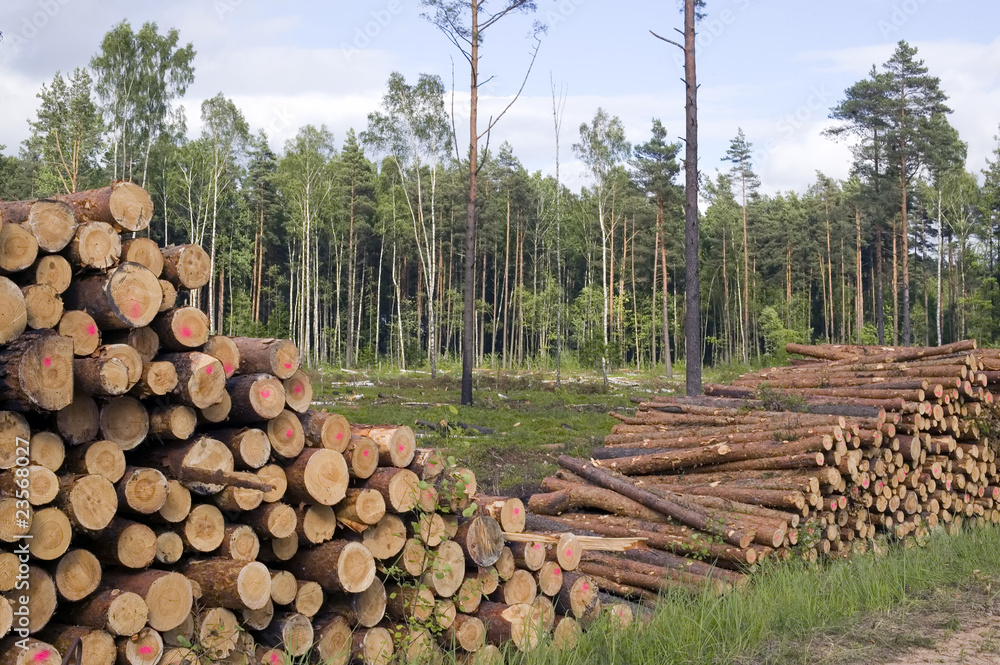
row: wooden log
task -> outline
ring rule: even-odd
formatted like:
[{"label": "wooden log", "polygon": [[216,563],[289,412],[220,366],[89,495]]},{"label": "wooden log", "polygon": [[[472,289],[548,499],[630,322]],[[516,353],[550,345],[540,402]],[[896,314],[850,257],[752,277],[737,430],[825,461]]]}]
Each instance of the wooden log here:
[{"label": "wooden log", "polygon": [[201,586],[202,593],[200,601],[208,605],[236,609],[259,609],[265,606],[270,599],[271,577],[267,567],[261,563],[219,558],[188,562],[182,569],[184,575]]},{"label": "wooden log", "polygon": [[192,642],[202,645],[204,656],[212,660],[218,660],[228,657],[236,648],[240,629],[238,617],[229,609],[218,607],[208,607],[198,611],[195,622],[195,633]]},{"label": "wooden log", "polygon": [[73,400],[73,343],[71,339],[58,335],[55,331],[46,329],[24,333],[0,349],[0,399],[22,410],[40,410],[57,411],[70,405]]},{"label": "wooden log", "polygon": [[26,458],[30,453],[29,448],[31,433],[28,423],[21,414],[11,411],[0,411],[0,469],[9,469],[19,465],[18,458]]},{"label": "wooden log", "polygon": [[243,337],[233,337],[232,340],[240,351],[240,366],[238,372],[242,374],[269,373],[282,380],[290,378],[299,368],[300,361],[298,348],[290,341],[281,339],[267,339]]},{"label": "wooden log", "polygon": [[451,626],[441,634],[441,639],[445,648],[460,649],[466,652],[475,652],[482,648],[485,640],[486,632],[485,625],[478,617],[467,614],[457,614]]},{"label": "wooden log", "polygon": [[466,576],[453,599],[456,610],[465,613],[474,613],[483,600],[483,593],[482,584],[476,575],[472,575],[471,570]]},{"label": "wooden log", "polygon": [[180,535],[173,531],[169,530],[160,530],[156,535],[156,540],[155,559],[159,564],[170,565],[177,563],[182,557],[184,553],[184,543]]},{"label": "wooden log", "polygon": [[390,665],[394,654],[392,635],[388,629],[383,627],[374,627],[364,630],[353,632],[351,644],[351,653],[354,658],[365,665]]},{"label": "wooden log", "polygon": [[[128,372],[128,389],[141,379],[144,361],[143,358],[133,345],[129,344],[115,343],[101,345],[93,354],[96,359],[108,359],[115,358],[121,361],[125,365]],[[146,330],[144,327],[136,330]]]},{"label": "wooden log", "polygon": [[375,558],[379,560],[391,559],[400,553],[405,544],[407,537],[407,530],[401,518],[387,512],[378,523],[366,529],[362,534],[362,542]]},{"label": "wooden log", "polygon": [[458,542],[467,558],[478,566],[485,567],[493,565],[499,558],[501,552],[505,545],[503,531],[499,523],[489,515],[477,515],[461,522],[453,540]]},{"label": "wooden log", "polygon": [[70,285],[72,278],[72,269],[68,261],[60,255],[49,255],[38,258],[35,267],[34,284],[51,286],[57,294],[62,294]]},{"label": "wooden log", "polygon": [[299,368],[290,378],[284,380],[283,385],[286,398],[286,405],[293,411],[300,414],[304,413],[308,410],[312,400],[313,392],[311,382],[307,374]]},{"label": "wooden log", "polygon": [[520,567],[530,571],[538,571],[545,564],[545,549],[539,542],[510,542],[508,545],[516,563]]},{"label": "wooden log", "polygon": [[561,612],[573,616],[584,626],[596,619],[600,609],[600,601],[598,597],[598,588],[593,579],[588,575],[583,573],[563,571],[564,580],[563,587],[555,597],[555,606]]},{"label": "wooden log", "polygon": [[253,527],[258,534],[263,537],[280,539],[289,537],[294,533],[297,523],[297,518],[294,509],[286,503],[276,502],[272,503],[266,503],[253,511],[249,511],[241,517],[241,521]]},{"label": "wooden log", "polygon": [[453,541],[446,541],[431,550],[430,563],[427,570],[421,578],[423,584],[431,588],[438,597],[452,597],[459,589],[464,579],[466,564],[465,556],[460,545]]},{"label": "wooden log", "polygon": [[35,262],[38,254],[38,244],[36,238],[26,229],[18,224],[11,224],[5,223],[0,228],[0,274],[11,274],[26,270]]},{"label": "wooden log", "polygon": [[140,377],[131,390],[132,395],[140,398],[165,396],[176,388],[178,381],[176,370],[172,363],[161,361],[144,362]]},{"label": "wooden log", "polygon": [[232,403],[228,393],[224,391],[220,401],[214,404],[199,410],[198,415],[199,421],[203,423],[217,424],[225,421],[228,417],[232,407]]},{"label": "wooden log", "polygon": [[159,279],[158,282],[160,286],[162,301],[158,311],[160,313],[170,310],[176,306],[178,297],[176,289],[172,283],[163,279]]},{"label": "wooden log", "polygon": [[225,389],[229,393],[232,403],[229,420],[233,424],[253,423],[274,418],[281,414],[284,408],[285,400],[283,384],[271,374],[258,373],[236,376],[225,382]]},{"label": "wooden log", "polygon": [[186,547],[198,552],[211,552],[220,547],[224,538],[225,522],[223,514],[216,506],[207,504],[199,504],[192,507],[189,513],[183,522],[179,531]]},{"label": "wooden log", "polygon": [[194,432],[197,422],[196,412],[189,406],[176,404],[163,407],[157,407],[150,414],[150,433],[162,440],[176,440],[181,441],[189,439]]},{"label": "wooden log", "polygon": [[253,474],[234,472],[235,463],[232,452],[221,442],[206,435],[189,442],[163,447],[150,454],[159,461],[172,477],[180,481],[194,493],[204,495],[216,494],[222,490],[226,484],[264,491],[270,488]]},{"label": "wooden log", "polygon": [[192,503],[190,491],[175,479],[168,479],[168,484],[167,497],[165,502],[158,513],[158,517],[171,524],[176,524],[184,521],[189,515],[192,509]]},{"label": "wooden log", "polygon": [[149,416],[144,406],[137,399],[127,396],[117,396],[109,399],[100,410],[100,428],[103,438],[113,441],[127,451],[133,449],[145,440],[149,430]]},{"label": "wooden log", "polygon": [[314,634],[312,624],[308,618],[298,613],[291,612],[276,614],[267,628],[260,632],[260,636],[265,644],[279,647],[291,657],[300,657],[306,655],[313,644]]},{"label": "wooden log", "polygon": [[139,237],[122,241],[121,256],[122,260],[141,264],[151,271],[158,279],[163,269],[163,258],[158,245],[149,238]]},{"label": "wooden log", "polygon": [[60,651],[50,644],[37,639],[28,637],[11,636],[0,641],[0,665],[59,665],[63,656]]},{"label": "wooden log", "polygon": [[361,479],[370,478],[378,468],[378,448],[374,441],[368,437],[351,434],[349,438],[349,443],[343,453],[349,467],[349,472],[352,478]]},{"label": "wooden log", "polygon": [[295,460],[285,468],[287,481],[286,493],[292,501],[313,502],[331,507],[345,497],[349,479],[347,465],[342,455],[332,450],[322,449],[306,449]]},{"label": "wooden log", "polygon": [[352,433],[368,437],[375,441],[379,448],[381,465],[402,468],[408,467],[413,460],[416,449],[414,432],[407,426],[367,425],[351,424]]},{"label": "wooden log", "polygon": [[85,277],[74,281],[64,295],[64,301],[69,308],[82,310],[90,314],[101,328],[107,330],[117,330],[148,325],[158,312],[162,299],[162,291],[154,275],[146,268],[138,264],[125,262],[107,273]]},{"label": "wooden log", "polygon": [[92,546],[93,551],[103,563],[134,569],[142,569],[151,565],[156,556],[157,538],[156,534],[149,526],[117,517],[95,537]]},{"label": "wooden log", "polygon": [[164,647],[161,634],[149,628],[145,628],[136,635],[118,638],[116,642],[118,653],[117,661],[125,665],[159,665],[163,653]]},{"label": "wooden log", "polygon": [[39,249],[48,253],[58,252],[65,248],[73,238],[78,224],[72,207],[64,202],[52,199],[38,199],[26,201],[0,201],[0,217],[4,224],[19,224],[35,238]]},{"label": "wooden log", "polygon": [[406,469],[392,467],[388,468],[380,468],[369,478],[363,484],[364,488],[376,490],[383,496],[387,510],[397,513],[405,513],[414,509],[417,504],[419,495],[419,480],[413,472]]},{"label": "wooden log", "polygon": [[54,507],[50,507],[35,511],[28,534],[29,539],[28,544],[30,553],[33,558],[44,561],[54,560],[60,557],[68,550],[72,536],[72,527],[65,513]]},{"label": "wooden log", "polygon": [[263,498],[265,503],[272,503],[280,500],[284,495],[287,485],[287,479],[283,468],[275,464],[270,464],[261,468],[257,473],[259,479],[273,488],[269,491],[265,490]]},{"label": "wooden log", "polygon": [[504,532],[513,533],[523,532],[525,521],[525,507],[522,501],[516,498],[477,495],[474,499],[480,514],[488,515],[499,522]]},{"label": "wooden log", "polygon": [[99,396],[114,396],[121,395],[129,390],[129,369],[119,358],[78,358],[73,361],[73,373],[77,389]]},{"label": "wooden log", "polygon": [[508,581],[503,582],[494,594],[495,600],[508,604],[531,603],[536,597],[538,588],[534,577],[531,572],[521,569],[517,569]]},{"label": "wooden log", "polygon": [[587,485],[571,485],[555,491],[530,496],[527,509],[538,515],[557,515],[583,508],[597,509],[608,513],[656,522],[666,521],[665,515],[609,489]]},{"label": "wooden log", "polygon": [[198,352],[185,352],[161,355],[158,359],[173,364],[179,381],[172,393],[183,403],[201,410],[219,402],[226,387],[225,375],[220,362],[212,356]]},{"label": "wooden log", "polygon": [[492,644],[498,646],[512,644],[521,651],[532,651],[537,647],[541,639],[541,632],[538,625],[539,619],[537,611],[530,604],[510,605],[499,603],[487,602],[480,605],[478,615],[486,628],[486,639]]},{"label": "wooden log", "polygon": [[80,269],[106,270],[118,264],[120,260],[122,248],[120,236],[111,225],[98,221],[89,221],[79,225],[73,238],[67,247],[66,254],[72,265]]},{"label": "wooden log", "polygon": [[56,328],[63,314],[63,303],[56,289],[46,284],[33,284],[21,288],[24,296],[28,328],[35,329]]},{"label": "wooden log", "polygon": [[378,491],[371,489],[360,489],[348,488],[344,497],[335,507],[336,517],[341,520],[367,525],[377,524],[385,514],[386,508],[384,499]]},{"label": "wooden log", "polygon": [[[294,413],[284,408],[277,416],[268,421],[266,429],[272,450],[276,456],[288,460],[294,459],[300,456],[305,445],[305,437],[298,419]],[[336,451],[328,451],[335,455],[340,456]]]},{"label": "wooden log", "polygon": [[55,432],[42,431],[31,434],[29,444],[29,462],[46,468],[52,471],[59,471],[65,460],[65,447],[61,438]]},{"label": "wooden log", "polygon": [[73,353],[77,356],[88,356],[96,350],[101,342],[100,330],[93,318],[86,312],[79,310],[68,310],[63,313],[57,328],[59,335],[71,338],[73,342]]},{"label": "wooden log", "polygon": [[8,278],[0,276],[0,344],[6,344],[15,339],[23,333],[27,325],[27,313],[23,295],[19,287]]},{"label": "wooden log", "polygon": [[289,568],[298,579],[317,581],[326,591],[357,593],[364,591],[372,584],[375,576],[375,563],[371,551],[360,543],[341,540],[332,540],[307,550],[300,551],[289,564]]},{"label": "wooden log", "polygon": [[81,600],[89,595],[99,587],[102,577],[102,570],[100,562],[94,554],[84,549],[74,549],[67,552],[60,558],[55,570],[54,581],[59,595],[66,600],[72,602]]},{"label": "wooden log", "polygon": [[16,469],[0,472],[0,494],[16,497],[20,494],[31,506],[42,506],[54,500],[59,490],[58,478],[52,470],[39,465],[31,464],[27,466],[20,466]]},{"label": "wooden log", "polygon": [[[309,617],[313,617],[321,610],[325,603],[325,595],[321,586],[316,582],[308,580],[297,580],[298,588],[292,608],[297,612]],[[384,610],[384,598],[383,600],[383,612]],[[364,591],[361,596],[365,595]],[[373,582],[373,586],[377,583]],[[381,586],[380,582],[377,586]]]},{"label": "wooden log", "polygon": [[69,203],[73,208],[79,220],[96,220],[111,224],[121,231],[140,231],[148,227],[153,214],[153,204],[148,192],[134,183],[127,181],[117,181],[106,187],[57,196],[52,198]]},{"label": "wooden log", "polygon": [[331,665],[347,665],[351,657],[352,635],[352,629],[347,619],[335,613],[325,615],[313,621],[315,642],[313,651],[319,662]]},{"label": "wooden log", "polygon": [[260,506],[263,501],[263,492],[258,489],[227,485],[219,492],[211,496],[211,500],[222,510],[231,513],[238,513],[252,510]]},{"label": "wooden log", "polygon": [[236,468],[245,469],[260,469],[268,462],[271,451],[270,443],[265,432],[256,428],[236,428],[234,429],[216,430],[211,433],[212,437],[220,441],[228,447],[233,454]]},{"label": "wooden log", "polygon": [[141,596],[135,593],[113,588],[109,588],[89,597],[73,607],[73,620],[79,625],[104,630],[113,635],[133,635],[139,632],[146,623],[148,614],[148,606]]},{"label": "wooden log", "polygon": [[207,284],[211,278],[211,262],[207,253],[199,245],[191,244],[183,244],[181,245],[172,245],[161,249],[163,260],[162,277],[179,289],[197,289]]},{"label": "wooden log", "polygon": [[140,515],[149,515],[158,512],[166,502],[168,487],[167,479],[162,472],[154,468],[134,467],[127,467],[121,480],[117,482],[116,487],[120,506]]},{"label": "wooden log", "polygon": [[386,589],[388,596],[386,608],[386,614],[391,618],[399,621],[424,623],[430,619],[434,611],[435,605],[435,596],[428,587],[389,585]]},{"label": "wooden log", "polygon": [[27,628],[28,634],[35,634],[44,628],[53,616],[57,606],[57,593],[55,584],[51,576],[43,569],[29,563],[26,570],[19,564],[15,588],[6,595],[17,623],[17,632],[23,637],[23,629]]},{"label": "wooden log", "polygon": [[201,350],[206,353],[215,357],[222,362],[227,379],[231,378],[239,367],[240,361],[239,350],[229,337],[221,335],[213,335],[208,338]]},{"label": "wooden log", "polygon": [[63,510],[76,528],[90,532],[100,531],[109,525],[116,514],[118,503],[115,487],[107,478],[95,475],[67,475],[60,477],[60,491],[54,503]]},{"label": "wooden log", "polygon": [[307,409],[299,418],[308,445],[312,447],[319,447],[331,449],[342,453],[346,450],[351,438],[351,429],[348,420],[342,415],[314,409]]},{"label": "wooden log", "polygon": [[331,506],[310,504],[301,504],[296,510],[297,518],[296,532],[303,543],[318,544],[330,540],[336,531],[337,525],[336,516]]},{"label": "wooden log", "polygon": [[162,348],[171,351],[186,351],[198,348],[207,342],[209,335],[209,319],[200,309],[193,307],[179,307],[160,314],[153,320],[150,326],[158,335]]},{"label": "wooden log", "polygon": [[51,623],[39,634],[45,641],[52,644],[60,653],[69,654],[72,650],[75,640],[80,640],[80,665],[114,665],[117,653],[114,637],[105,631],[81,626],[74,626]]}]

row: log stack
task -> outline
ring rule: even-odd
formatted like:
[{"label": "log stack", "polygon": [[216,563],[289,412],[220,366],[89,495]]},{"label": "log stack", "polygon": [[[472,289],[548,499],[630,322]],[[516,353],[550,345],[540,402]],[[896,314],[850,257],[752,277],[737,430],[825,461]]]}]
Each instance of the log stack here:
[{"label": "log stack", "polygon": [[815,558],[883,548],[888,540],[919,545],[934,528],[957,529],[966,521],[1000,523],[1000,474],[996,465],[997,442],[988,435],[997,425],[996,393],[1000,388],[1000,351],[977,349],[974,339],[938,347],[922,348],[788,345],[788,352],[807,356],[791,365],[742,375],[730,386],[706,384],[704,396],[643,398],[635,415],[613,414],[620,422],[589,461],[561,456],[559,472],[543,481],[544,493],[530,497],[528,528],[566,528],[599,536],[645,536],[646,544],[614,558],[604,555],[585,557],[582,570],[596,576],[604,591],[635,598],[664,586],[661,569],[626,577],[649,563],[681,572],[666,576],[674,584],[703,584],[705,576],[740,583],[718,572],[756,562],[766,556]]},{"label": "log stack", "polygon": [[[573,569],[580,556],[556,557],[556,543],[538,543],[543,559],[531,558],[533,549],[505,540],[524,529],[525,507],[518,499],[477,495],[475,474],[433,450],[417,450],[410,427],[351,424],[342,416],[310,408],[312,387],[289,340],[214,336],[202,310],[182,304],[211,277],[207,254],[195,244],[160,248],[148,238],[132,237],[147,226],[153,209],[147,193],[130,182],[50,200],[0,203],[0,511],[0,663],[56,663],[78,638],[83,644],[83,665],[149,665],[187,662],[274,663],[277,657],[311,654],[324,663],[388,663],[396,652],[412,659],[448,648],[494,660],[502,643],[529,650],[546,631],[567,645],[600,604],[593,579]],[[24,550],[31,565],[21,569],[17,553]]]}]

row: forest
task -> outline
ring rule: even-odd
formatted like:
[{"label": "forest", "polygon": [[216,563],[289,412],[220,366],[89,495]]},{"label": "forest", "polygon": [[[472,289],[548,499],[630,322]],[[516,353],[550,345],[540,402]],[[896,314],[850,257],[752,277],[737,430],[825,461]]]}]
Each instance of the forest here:
[{"label": "forest", "polygon": [[[437,370],[461,360],[468,157],[457,153],[447,101],[450,93],[438,74],[422,74],[414,81],[394,72],[366,125],[336,136],[325,126],[302,126],[279,151],[262,129],[250,126],[234,102],[221,92],[194,110],[178,104],[196,75],[196,50],[176,31],[148,23],[135,30],[124,20],[105,35],[97,54],[70,73],[57,72],[38,92],[39,106],[23,145],[0,156],[0,199],[39,198],[129,179],[148,189],[156,205],[149,233],[158,243],[199,242],[211,255],[214,277],[203,293],[190,295],[221,334],[291,337],[311,365]],[[786,341],[934,345],[974,336],[984,345],[1000,343],[1000,244],[994,240],[1000,219],[1000,145],[985,164],[966,169],[966,146],[949,122],[948,96],[913,46],[899,41],[890,59],[865,71],[830,110],[829,141],[846,141],[854,155],[850,178],[840,181],[818,172],[808,190],[761,194],[753,140],[737,127],[725,155],[702,155],[700,279],[705,365],[780,362]],[[573,192],[553,174],[526,171],[499,128],[480,150],[475,264],[475,366],[496,369],[553,367],[557,351],[569,368],[631,368],[668,373],[685,359],[682,146],[667,138],[681,132],[652,118],[646,136],[628,136],[614,109],[594,109],[591,121],[563,131],[560,151],[558,100],[553,99],[553,152],[557,162],[575,157],[587,166],[587,185]],[[189,113],[200,113],[200,136],[188,130]]]}]

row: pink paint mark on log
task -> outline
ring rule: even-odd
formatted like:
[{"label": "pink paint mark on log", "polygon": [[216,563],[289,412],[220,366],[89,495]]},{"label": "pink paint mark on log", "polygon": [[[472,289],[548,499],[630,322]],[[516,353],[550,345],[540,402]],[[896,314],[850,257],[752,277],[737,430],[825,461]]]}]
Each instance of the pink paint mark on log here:
[{"label": "pink paint mark on log", "polygon": [[185,327],[181,329],[181,335],[186,338],[190,338],[192,335],[192,331],[190,327]]},{"label": "pink paint mark on log", "polygon": [[97,329],[96,325],[92,324],[90,325],[89,325],[87,329],[87,333],[89,336],[93,336],[97,334]]},{"label": "pink paint mark on log", "polygon": [[399,451],[401,451],[401,452],[405,450],[405,448],[404,444],[400,444],[399,447]]},{"label": "pink paint mark on log", "polygon": [[233,365],[224,365],[224,370],[227,375],[231,375],[233,373],[234,369]]},{"label": "pink paint mark on log", "polygon": [[337,441],[343,440],[342,439],[344,435],[342,432],[338,432],[335,437]]},{"label": "pink paint mark on log", "polygon": [[52,655],[51,651],[47,649],[43,649],[35,654],[34,659],[37,662],[43,662],[49,659]]},{"label": "pink paint mark on log", "polygon": [[541,548],[540,544],[536,543],[534,545],[534,549],[539,550],[537,549],[541,549]]},{"label": "pink paint mark on log", "polygon": [[286,369],[290,369],[292,368],[292,364],[290,362],[286,362],[285,361],[284,366]]},{"label": "pink paint mark on log", "polygon": [[274,664],[278,663],[279,659],[278,655],[274,653],[272,653],[270,659],[272,664]]},{"label": "pink paint mark on log", "polygon": [[366,457],[370,456],[369,455],[369,451],[368,450],[364,450],[363,452],[363,456]]},{"label": "pink paint mark on log", "polygon": [[565,555],[568,557],[572,557],[573,555],[572,550],[568,549],[565,551]]},{"label": "pink paint mark on log", "polygon": [[589,591],[589,586],[587,583],[583,583],[582,588],[583,591],[585,592]]},{"label": "pink paint mark on log", "polygon": [[261,397],[265,399],[269,398],[271,394],[270,390],[264,390],[262,391],[261,392]]},{"label": "pink paint mark on log", "polygon": [[554,574],[556,575],[560,575],[561,573],[561,571],[559,567],[555,567],[554,570]]},{"label": "pink paint mark on log", "polygon": [[141,304],[136,302],[131,304],[129,311],[130,311],[130,318],[137,319],[141,317],[143,313],[143,309]]},{"label": "pink paint mark on log", "polygon": [[52,363],[52,361],[51,357],[46,357],[43,361],[44,366],[46,367],[50,367]]},{"label": "pink paint mark on log", "polygon": [[296,394],[300,394],[303,392],[303,388],[301,384],[296,384],[294,391]]},{"label": "pink paint mark on log", "polygon": [[142,655],[148,655],[152,653],[153,652],[153,648],[149,646],[143,646],[139,648],[139,653]]},{"label": "pink paint mark on log", "polygon": [[513,513],[515,516],[519,515],[520,511],[520,509],[518,508],[514,508]]},{"label": "pink paint mark on log", "polygon": [[213,367],[211,366],[209,366],[205,368],[205,372],[207,375],[211,375],[213,372]]},{"label": "pink paint mark on log", "polygon": [[287,438],[291,439],[294,435],[294,431],[291,429],[287,429],[285,433],[286,437]]}]

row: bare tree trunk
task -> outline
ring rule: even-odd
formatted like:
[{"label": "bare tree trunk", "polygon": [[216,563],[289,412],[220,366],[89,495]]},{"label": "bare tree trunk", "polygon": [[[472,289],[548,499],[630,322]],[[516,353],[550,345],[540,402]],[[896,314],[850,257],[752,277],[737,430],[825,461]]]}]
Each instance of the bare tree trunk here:
[{"label": "bare tree trunk", "polygon": [[685,288],[686,316],[685,328],[686,334],[686,394],[699,396],[702,392],[701,362],[702,358],[700,320],[699,240],[697,143],[698,139],[696,64],[695,53],[695,0],[685,0],[684,37],[686,104],[685,179],[685,254],[686,276]]},{"label": "bare tree trunk", "polygon": [[[659,245],[663,278],[662,283],[662,314],[663,336],[663,359],[668,379],[673,379],[672,357],[670,345],[670,332],[668,308],[668,275],[665,243],[661,237],[660,246]],[[661,206],[660,214],[662,223],[663,220],[663,211]]]},{"label": "bare tree trunk", "polygon": [[939,239],[938,250],[937,273],[937,342],[939,345],[943,344],[943,320],[942,297],[942,273],[943,251],[943,241],[944,231],[941,204],[942,195],[939,189],[938,206],[938,215]]},{"label": "bare tree trunk", "polygon": [[892,279],[893,301],[893,319],[892,342],[895,347],[899,342],[899,292],[898,273],[897,234],[895,220],[893,222],[892,245]]},{"label": "bare tree trunk", "polygon": [[861,225],[861,221],[860,210],[856,208],[855,212],[856,230],[856,289],[857,293],[856,304],[856,343],[862,344],[862,332],[864,324],[863,317],[863,303],[864,297],[862,277]]}]

